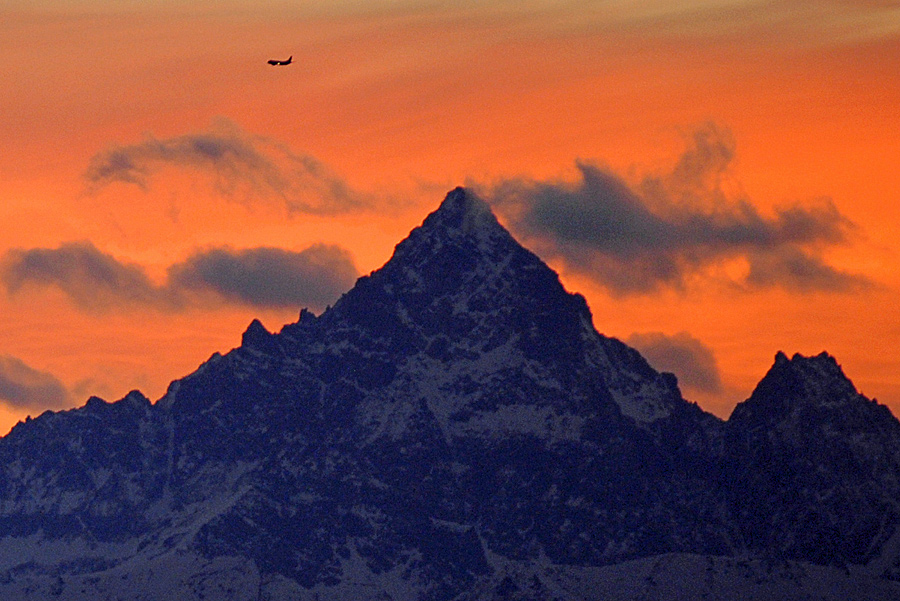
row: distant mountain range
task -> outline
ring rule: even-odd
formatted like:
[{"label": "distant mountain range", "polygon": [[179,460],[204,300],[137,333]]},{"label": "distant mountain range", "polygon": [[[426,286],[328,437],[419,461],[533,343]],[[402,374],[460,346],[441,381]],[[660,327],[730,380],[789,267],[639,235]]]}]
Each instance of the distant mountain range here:
[{"label": "distant mountain range", "polygon": [[0,443],[0,599],[363,600],[829,599],[900,599],[900,424],[887,408],[858,394],[833,357],[778,356],[751,396],[724,422],[683,399],[673,375],[655,371],[632,347],[597,333],[584,298],[564,290],[556,273],[512,238],[482,201],[458,188],[396,248],[391,259],[318,317],[306,311],[275,335],[254,320],[239,347],[224,355],[216,353],[194,373],[174,383],[154,405],[137,391],[112,404],[93,397],[80,409],[42,415],[16,426]]}]

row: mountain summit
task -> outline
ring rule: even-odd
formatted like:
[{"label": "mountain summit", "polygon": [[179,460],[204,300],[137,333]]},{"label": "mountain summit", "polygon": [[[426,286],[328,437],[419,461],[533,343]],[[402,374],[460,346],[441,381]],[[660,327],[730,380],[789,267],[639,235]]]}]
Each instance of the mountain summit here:
[{"label": "mountain summit", "polygon": [[[515,241],[482,200],[459,187],[401,243],[385,266],[365,277],[319,317],[303,310],[298,321],[273,334],[254,319],[243,336],[241,346],[223,355],[216,353],[194,373],[176,381],[155,405],[136,392],[113,404],[93,398],[81,409],[44,415],[16,427],[0,444],[0,594],[19,599],[81,598],[482,600],[497,599],[593,599],[601,589],[611,598],[643,598],[690,589],[696,598],[738,585],[753,595],[780,585],[810,595],[814,581],[828,584],[824,597],[892,598],[900,589],[891,579],[899,572],[897,422],[886,409],[856,393],[833,359],[781,356],[753,394],[726,424],[683,399],[673,375],[657,373],[635,350],[596,331],[584,297],[566,291],[555,272]],[[854,565],[854,577],[833,568]]]}]

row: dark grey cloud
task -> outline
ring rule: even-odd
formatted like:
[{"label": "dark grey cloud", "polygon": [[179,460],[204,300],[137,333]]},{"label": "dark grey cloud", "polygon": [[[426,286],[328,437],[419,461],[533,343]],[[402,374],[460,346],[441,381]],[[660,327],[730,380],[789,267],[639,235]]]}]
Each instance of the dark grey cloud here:
[{"label": "dark grey cloud", "polygon": [[175,289],[213,292],[230,301],[261,307],[295,306],[302,303],[320,307],[331,303],[352,285],[357,275],[351,256],[346,250],[336,246],[319,244],[296,253],[277,248],[257,248],[241,250],[217,248],[195,254],[182,263],[172,266],[169,271],[169,286]]},{"label": "dark grey cloud", "polygon": [[0,356],[0,401],[14,408],[31,410],[62,409],[72,405],[72,398],[65,386],[53,375],[31,368],[18,358],[7,356]]},{"label": "dark grey cloud", "polygon": [[0,262],[0,280],[9,294],[15,294],[27,287],[54,287],[65,293],[75,305],[87,311],[98,312],[140,306],[169,311],[204,305],[210,301],[240,304],[263,308],[308,306],[318,310],[333,302],[352,285],[357,273],[350,253],[338,246],[319,244],[298,252],[266,247],[237,250],[229,248],[212,248],[194,254],[184,261],[169,267],[167,281],[161,284],[154,283],[140,266],[123,262],[97,248],[88,242],[66,243],[55,249],[15,249],[8,252]]},{"label": "dark grey cloud", "polygon": [[700,341],[684,331],[671,336],[656,332],[632,334],[625,342],[637,349],[656,370],[674,373],[682,386],[706,393],[719,393],[723,390],[721,378],[713,352]]},{"label": "dark grey cloud", "polygon": [[262,201],[283,203],[290,211],[315,214],[338,214],[365,208],[372,201],[366,195],[352,189],[347,183],[314,157],[295,153],[286,146],[268,138],[249,134],[230,121],[221,119],[206,131],[161,139],[149,135],[140,143],[111,147],[93,156],[84,174],[90,192],[95,193],[113,183],[133,184],[147,191],[153,178],[166,168],[174,167],[208,174],[213,180],[216,190],[225,197],[249,204]]},{"label": "dark grey cloud", "polygon": [[692,278],[705,275],[714,267],[736,259],[745,261],[751,273],[738,283],[748,287],[780,287],[803,291],[819,290],[842,291],[871,285],[865,277],[843,272],[827,264],[821,253],[830,246],[848,243],[856,227],[828,199],[778,208],[770,216],[762,215],[746,197],[727,193],[725,184],[735,152],[731,135],[711,124],[697,130],[688,149],[669,173],[646,177],[635,186],[610,170],[578,161],[580,179],[573,184],[519,179],[505,180],[483,192],[517,234],[527,239],[544,257],[562,259],[568,268],[587,274],[616,294],[649,293],[664,287],[683,289]]},{"label": "dark grey cloud", "polygon": [[41,287],[56,287],[65,293],[77,306],[90,311],[101,312],[115,306],[130,305],[157,305],[170,304],[174,302],[164,289],[156,287],[140,266],[120,261],[112,256],[102,252],[89,242],[73,242],[64,244],[57,248],[14,249],[7,252],[0,263],[0,279],[9,294],[15,294],[26,286]]},{"label": "dark grey cloud", "polygon": [[753,253],[748,257],[750,269],[745,282],[754,287],[768,287],[781,286],[789,291],[802,293],[820,291],[840,292],[853,289],[869,287],[873,285],[860,276],[840,271],[827,264],[821,258],[804,252],[800,249],[787,247],[771,253]]}]

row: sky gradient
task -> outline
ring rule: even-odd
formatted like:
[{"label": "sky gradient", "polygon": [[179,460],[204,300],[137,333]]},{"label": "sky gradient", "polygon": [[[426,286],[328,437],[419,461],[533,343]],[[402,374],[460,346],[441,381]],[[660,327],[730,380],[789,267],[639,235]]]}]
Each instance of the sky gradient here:
[{"label": "sky gradient", "polygon": [[[145,2],[105,1],[13,2],[0,7],[0,58],[6,83],[0,109],[0,431],[41,410],[80,406],[91,394],[114,400],[137,387],[154,400],[213,353],[232,349],[254,316],[275,332],[306,306],[319,313],[362,275],[384,264],[395,245],[456,185],[466,185],[486,199],[515,236],[560,272],[567,289],[585,294],[599,331],[638,347],[658,369],[676,371],[686,397],[724,418],[764,374],[777,351],[833,354],[860,390],[900,412],[900,244],[896,237],[900,200],[900,2],[710,0],[691,2],[632,1],[432,2]],[[271,68],[265,60],[291,56],[293,65]]]}]

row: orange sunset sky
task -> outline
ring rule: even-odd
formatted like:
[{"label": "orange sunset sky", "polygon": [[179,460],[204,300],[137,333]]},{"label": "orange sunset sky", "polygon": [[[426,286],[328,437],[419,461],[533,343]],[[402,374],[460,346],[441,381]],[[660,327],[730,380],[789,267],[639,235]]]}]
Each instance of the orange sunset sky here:
[{"label": "orange sunset sky", "polygon": [[[81,406],[91,394],[115,401],[135,387],[157,400],[171,380],[187,375],[215,351],[227,352],[255,316],[275,332],[307,306],[318,314],[362,275],[384,264],[396,244],[457,185],[466,185],[492,204],[502,223],[560,273],[566,287],[587,297],[598,331],[636,345],[658,369],[676,371],[686,398],[723,417],[751,392],[778,352],[834,355],[860,391],[900,412],[900,240],[900,2],[872,0],[508,1],[254,1],[6,0],[0,14],[0,431],[44,410]],[[271,68],[265,60],[292,56],[293,65]]]}]

